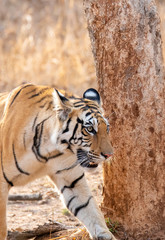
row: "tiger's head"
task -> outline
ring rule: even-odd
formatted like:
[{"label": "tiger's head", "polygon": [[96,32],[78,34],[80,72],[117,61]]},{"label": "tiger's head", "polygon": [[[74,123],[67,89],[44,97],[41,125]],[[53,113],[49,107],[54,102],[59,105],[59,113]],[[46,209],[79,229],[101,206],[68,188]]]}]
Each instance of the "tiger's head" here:
[{"label": "tiger's head", "polygon": [[[104,161],[109,158],[113,154],[113,150],[109,138],[109,124],[107,120],[103,115],[103,111],[101,107],[100,94],[94,89],[91,88],[85,91],[82,98],[67,95],[66,92],[64,95],[56,90],[56,94],[55,94],[58,116],[60,124],[60,132],[58,137],[58,141],[61,145],[61,151],[69,150],[76,154],[78,163],[83,167],[89,169],[93,169],[97,167],[100,162]],[[57,103],[58,99],[58,105]]]}]

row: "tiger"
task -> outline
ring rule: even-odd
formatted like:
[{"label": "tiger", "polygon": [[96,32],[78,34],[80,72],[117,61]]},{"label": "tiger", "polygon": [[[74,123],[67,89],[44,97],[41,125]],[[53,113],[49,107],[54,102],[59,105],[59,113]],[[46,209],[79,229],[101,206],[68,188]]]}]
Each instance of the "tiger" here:
[{"label": "tiger", "polygon": [[92,239],[102,239],[106,240],[115,239],[106,226],[104,218],[92,195],[85,178],[85,172],[93,170],[97,168],[99,163],[110,159],[113,154],[113,149],[109,137],[109,124],[107,120],[104,116],[100,96],[97,90],[91,88],[86,90],[82,97],[47,86],[41,86],[29,83],[27,83],[17,87],[10,92],[0,93],[0,155],[1,153],[0,168],[0,239],[3,240],[7,239],[7,229],[6,214],[8,195],[10,189],[15,186],[22,186],[36,179],[47,175],[57,188],[61,195],[66,206],[73,215],[84,225]]}]

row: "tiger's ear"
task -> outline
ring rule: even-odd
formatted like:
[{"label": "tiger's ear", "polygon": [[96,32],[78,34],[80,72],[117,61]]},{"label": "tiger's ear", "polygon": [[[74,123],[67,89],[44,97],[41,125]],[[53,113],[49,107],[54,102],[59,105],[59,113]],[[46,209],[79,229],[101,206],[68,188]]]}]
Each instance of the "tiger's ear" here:
[{"label": "tiger's ear", "polygon": [[98,91],[92,88],[90,88],[88,89],[84,92],[83,97],[84,98],[94,101],[95,101],[100,105],[101,105],[101,101],[99,93],[97,92]]},{"label": "tiger's ear", "polygon": [[54,94],[54,101],[55,109],[60,120],[63,121],[67,120],[68,117],[70,112],[72,111],[72,106],[68,98],[67,98],[61,93],[56,89],[55,90],[53,96]]}]

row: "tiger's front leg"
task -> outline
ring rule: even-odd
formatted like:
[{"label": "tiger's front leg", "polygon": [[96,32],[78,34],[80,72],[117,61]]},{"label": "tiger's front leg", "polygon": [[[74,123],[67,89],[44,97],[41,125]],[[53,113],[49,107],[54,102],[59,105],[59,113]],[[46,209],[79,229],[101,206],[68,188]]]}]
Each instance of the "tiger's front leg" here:
[{"label": "tiger's front leg", "polygon": [[70,211],[84,224],[88,231],[92,239],[98,239],[111,240],[111,239],[115,240],[114,236],[111,234],[106,226],[104,218],[95,201],[91,193],[87,184],[83,170],[78,166],[73,169],[74,170],[67,171],[51,176],[50,176],[53,181],[63,196],[65,204]]}]

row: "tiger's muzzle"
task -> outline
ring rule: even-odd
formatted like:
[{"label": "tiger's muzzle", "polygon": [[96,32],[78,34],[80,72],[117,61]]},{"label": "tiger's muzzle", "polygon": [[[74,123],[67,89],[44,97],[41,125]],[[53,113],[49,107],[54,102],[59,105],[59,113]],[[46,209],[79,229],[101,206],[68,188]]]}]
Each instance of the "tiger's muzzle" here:
[{"label": "tiger's muzzle", "polygon": [[113,155],[112,153],[108,154],[100,153],[102,154],[97,154],[93,152],[88,152],[81,149],[78,149],[77,152],[77,160],[80,165],[85,168],[94,168],[98,167],[98,164],[103,161],[108,159]]},{"label": "tiger's muzzle", "polygon": [[93,158],[92,159],[92,155],[91,157],[88,152],[81,149],[78,149],[77,152],[77,160],[80,165],[85,168],[94,168],[98,167],[98,164],[96,163],[95,162]]}]

